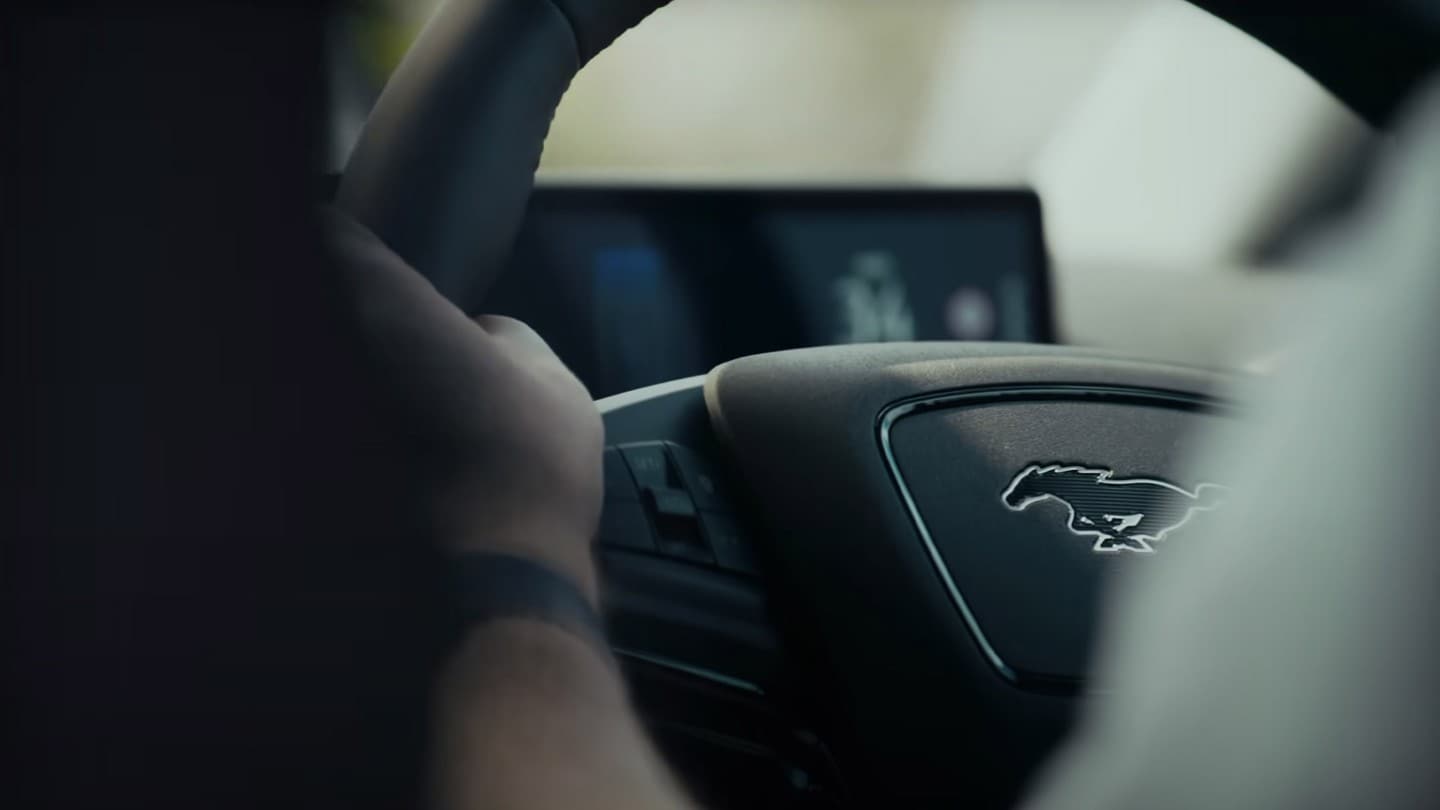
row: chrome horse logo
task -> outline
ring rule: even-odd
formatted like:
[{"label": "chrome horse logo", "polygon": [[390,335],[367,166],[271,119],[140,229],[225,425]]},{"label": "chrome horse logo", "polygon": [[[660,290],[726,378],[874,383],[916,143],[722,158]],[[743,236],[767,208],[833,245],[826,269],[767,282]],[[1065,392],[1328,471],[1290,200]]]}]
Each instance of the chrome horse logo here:
[{"label": "chrome horse logo", "polygon": [[1154,544],[1187,523],[1197,512],[1209,511],[1220,505],[1229,490],[1217,484],[1200,484],[1192,491],[1168,482],[1149,478],[1116,478],[1113,470],[1072,465],[1030,465],[1016,476],[1001,495],[1006,508],[1019,512],[1045,500],[1056,500],[1069,510],[1068,528],[1072,533],[1095,539],[1092,549],[1095,553],[1154,552]]}]

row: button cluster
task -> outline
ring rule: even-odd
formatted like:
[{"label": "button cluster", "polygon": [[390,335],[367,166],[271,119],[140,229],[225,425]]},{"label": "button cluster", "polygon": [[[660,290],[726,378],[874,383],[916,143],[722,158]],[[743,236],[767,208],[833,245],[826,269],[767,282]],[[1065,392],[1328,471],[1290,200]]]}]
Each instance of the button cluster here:
[{"label": "button cluster", "polygon": [[688,448],[668,442],[646,442],[605,449],[605,505],[598,539],[603,546],[655,554],[748,575],[758,573],[750,542],[736,518],[719,477],[707,460]]}]

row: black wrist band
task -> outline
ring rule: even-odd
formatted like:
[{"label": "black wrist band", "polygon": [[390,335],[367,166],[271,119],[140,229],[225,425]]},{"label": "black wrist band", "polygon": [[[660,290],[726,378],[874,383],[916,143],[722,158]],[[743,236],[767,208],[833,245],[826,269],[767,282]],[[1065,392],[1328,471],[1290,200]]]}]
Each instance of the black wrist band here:
[{"label": "black wrist band", "polygon": [[602,619],[579,589],[568,580],[544,565],[517,556],[489,553],[469,553],[454,558],[453,563],[456,602],[463,620],[468,624],[511,618],[532,619],[559,627],[593,644],[608,657],[609,649]]}]

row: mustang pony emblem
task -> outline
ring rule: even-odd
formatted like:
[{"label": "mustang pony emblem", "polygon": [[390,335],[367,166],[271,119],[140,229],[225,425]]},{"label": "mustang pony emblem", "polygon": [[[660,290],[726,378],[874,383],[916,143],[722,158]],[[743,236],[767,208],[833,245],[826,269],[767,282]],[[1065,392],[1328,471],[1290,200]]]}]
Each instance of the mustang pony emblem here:
[{"label": "mustang pony emblem", "polygon": [[1098,553],[1154,552],[1154,544],[1185,524],[1195,513],[1214,509],[1221,504],[1228,490],[1217,484],[1200,484],[1192,491],[1162,480],[1143,478],[1115,478],[1114,470],[1055,464],[1037,465],[1028,467],[1016,476],[1002,494],[1003,503],[1012,511],[1023,511],[1034,504],[1053,499],[1069,509],[1068,530],[1078,535],[1096,538],[1092,550]]}]

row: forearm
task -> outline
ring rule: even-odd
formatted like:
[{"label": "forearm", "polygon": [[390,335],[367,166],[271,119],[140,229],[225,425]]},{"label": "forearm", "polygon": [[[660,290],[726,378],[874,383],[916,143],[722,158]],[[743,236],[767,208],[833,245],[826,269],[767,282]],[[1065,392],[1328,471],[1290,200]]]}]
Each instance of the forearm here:
[{"label": "forearm", "polygon": [[436,789],[441,810],[611,808],[633,810],[691,807],[649,742],[629,704],[616,667],[589,642],[547,623],[518,619],[489,622],[472,630],[441,679],[437,703]]}]

